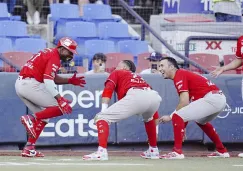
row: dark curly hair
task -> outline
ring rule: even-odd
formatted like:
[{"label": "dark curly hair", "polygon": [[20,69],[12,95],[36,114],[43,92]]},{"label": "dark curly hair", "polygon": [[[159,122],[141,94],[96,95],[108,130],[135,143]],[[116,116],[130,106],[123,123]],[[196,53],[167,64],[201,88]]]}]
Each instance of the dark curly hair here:
[{"label": "dark curly hair", "polygon": [[136,72],[136,67],[134,63],[135,62],[133,62],[130,60],[123,60],[123,62],[130,68],[128,69],[134,73]]}]

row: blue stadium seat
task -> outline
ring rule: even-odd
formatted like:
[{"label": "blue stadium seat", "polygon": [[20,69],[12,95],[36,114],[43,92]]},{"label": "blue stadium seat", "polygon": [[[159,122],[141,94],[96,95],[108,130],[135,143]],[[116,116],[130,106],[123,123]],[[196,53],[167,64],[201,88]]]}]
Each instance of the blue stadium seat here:
[{"label": "blue stadium seat", "polygon": [[99,24],[99,28],[98,33],[99,31],[99,37],[102,39],[106,39],[111,40],[116,42],[117,41],[132,39],[138,39],[137,37],[133,37],[129,34],[128,29],[128,25],[126,24],[121,23],[107,22],[103,22]]},{"label": "blue stadium seat", "polygon": [[9,20],[8,12],[7,5],[6,3],[0,3],[0,20]]},{"label": "blue stadium seat", "polygon": [[54,21],[54,36],[56,37],[54,41],[55,44],[57,44],[58,40],[66,34],[65,32],[65,28],[66,22],[73,21],[82,21],[82,19],[79,14],[79,9],[78,5],[72,4],[65,4],[60,3],[56,4],[51,4],[50,6],[51,16],[51,20]]},{"label": "blue stadium seat", "polygon": [[89,68],[90,70],[92,66],[91,61],[94,54],[99,53],[109,53],[116,52],[115,45],[113,41],[105,40],[89,40],[85,41],[85,55],[88,59],[89,63]]},{"label": "blue stadium seat", "polygon": [[119,41],[118,44],[118,52],[132,54],[134,57],[134,63],[137,64],[137,59],[139,54],[143,53],[148,52],[148,43],[146,41],[132,40],[126,40],[124,41]]},{"label": "blue stadium seat", "polygon": [[133,55],[136,56],[139,54],[146,52],[148,52],[148,43],[146,41],[132,40],[127,40],[123,41],[119,41],[118,44],[118,52],[124,53],[128,53]]},{"label": "blue stadium seat", "polygon": [[0,37],[6,37],[11,38],[12,42],[12,44],[14,44],[16,39],[19,38],[23,38],[30,37],[27,34],[27,26],[25,22],[19,21],[12,21],[8,20],[10,21],[0,21]]},{"label": "blue stadium seat", "polygon": [[86,21],[91,21],[96,23],[97,25],[100,22],[112,21],[115,22],[122,20],[119,18],[115,18],[112,16],[111,7],[108,5],[90,4],[85,4],[83,7],[83,19]]},{"label": "blue stadium seat", "polygon": [[29,52],[33,53],[33,54],[37,53],[41,50],[47,47],[46,41],[42,39],[26,38],[21,38],[16,40],[15,49],[16,51]]},{"label": "blue stadium seat", "polygon": [[79,18],[79,9],[78,5],[72,4],[55,3],[50,5],[51,15],[52,20],[59,20],[61,18],[65,18],[69,19],[74,18]]},{"label": "blue stadium seat", "polygon": [[0,53],[11,51],[13,51],[13,48],[11,39],[7,38],[0,38],[0,43],[1,41],[0,46]]},{"label": "blue stadium seat", "polygon": [[84,54],[84,43],[86,40],[99,39],[99,38],[97,35],[96,25],[94,23],[90,22],[87,22],[77,21],[75,22],[67,22],[66,25],[66,36],[73,38],[78,44],[78,46],[77,50],[78,54]]},{"label": "blue stadium seat", "polygon": [[[1,41],[0,46],[0,53],[9,52],[9,51],[13,51],[12,43],[11,39],[7,38],[0,38],[0,43]],[[3,67],[3,63],[1,59],[0,60],[0,67]]]},{"label": "blue stadium seat", "polygon": [[179,9],[179,13],[203,13],[204,11],[204,3],[201,2],[201,0],[180,0]]}]

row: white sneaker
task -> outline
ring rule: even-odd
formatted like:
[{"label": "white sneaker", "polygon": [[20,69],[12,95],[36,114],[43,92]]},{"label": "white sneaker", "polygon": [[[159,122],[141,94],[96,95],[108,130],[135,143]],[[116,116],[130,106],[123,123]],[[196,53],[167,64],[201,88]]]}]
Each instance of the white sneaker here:
[{"label": "white sneaker", "polygon": [[151,147],[150,146],[148,150],[143,152],[143,153],[140,154],[141,157],[147,159],[159,159],[159,151],[157,147],[155,148]]},{"label": "white sneaker", "polygon": [[243,158],[243,153],[239,153],[241,154],[238,154],[238,158],[239,157]]},{"label": "white sneaker", "polygon": [[95,152],[88,155],[84,155],[83,158],[83,160],[100,160],[98,161],[103,160],[108,160],[108,156],[107,149],[100,147],[97,148],[99,149]]},{"label": "white sneaker", "polygon": [[217,151],[216,151],[212,153],[207,155],[207,157],[212,158],[229,158],[230,156],[228,152],[222,153],[221,153]]},{"label": "white sneaker", "polygon": [[27,22],[28,24],[32,25],[33,23],[32,17],[30,15],[28,11],[26,12]]},{"label": "white sneaker", "polygon": [[160,156],[160,159],[184,159],[185,158],[184,154],[180,154],[176,152],[171,152],[167,154],[165,154]]},{"label": "white sneaker", "polygon": [[37,11],[36,10],[33,17],[33,21],[35,25],[38,25],[40,22],[40,13]]}]

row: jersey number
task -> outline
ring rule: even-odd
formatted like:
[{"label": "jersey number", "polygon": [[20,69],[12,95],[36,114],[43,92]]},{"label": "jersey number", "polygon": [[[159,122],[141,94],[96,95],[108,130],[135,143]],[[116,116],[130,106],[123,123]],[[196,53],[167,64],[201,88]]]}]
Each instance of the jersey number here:
[{"label": "jersey number", "polygon": [[131,82],[136,83],[145,83],[145,80],[141,77],[134,73],[132,73],[133,77],[131,80]]}]

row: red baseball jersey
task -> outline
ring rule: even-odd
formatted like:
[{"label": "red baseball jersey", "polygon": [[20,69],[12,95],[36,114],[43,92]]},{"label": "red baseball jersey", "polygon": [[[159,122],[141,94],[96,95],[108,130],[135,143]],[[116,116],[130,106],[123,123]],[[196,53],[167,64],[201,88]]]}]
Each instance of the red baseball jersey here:
[{"label": "red baseball jersey", "polygon": [[59,54],[57,48],[53,48],[53,49],[48,48],[46,49],[45,49],[36,54],[30,59],[27,62],[23,67],[20,72],[20,76],[34,78],[38,81],[42,83],[44,79],[49,79],[54,80],[55,77],[61,65],[60,60]]},{"label": "red baseball jersey", "polygon": [[118,99],[119,100],[123,98],[126,94],[129,89],[133,87],[150,87],[143,78],[136,74],[131,72],[132,71],[124,70],[114,70],[107,79],[105,83],[105,84],[110,81],[115,85],[115,92],[117,93]]},{"label": "red baseball jersey", "polygon": [[186,91],[189,93],[190,100],[193,101],[197,100],[204,97],[206,94],[213,90],[219,90],[217,86],[205,77],[201,75],[188,71],[183,69],[179,69],[178,71],[177,69],[174,79],[174,84],[177,90],[178,94],[179,94]]},{"label": "red baseball jersey", "polygon": [[237,43],[236,54],[235,54],[237,58],[239,58],[243,59],[243,36],[242,36],[238,38]]}]

